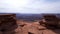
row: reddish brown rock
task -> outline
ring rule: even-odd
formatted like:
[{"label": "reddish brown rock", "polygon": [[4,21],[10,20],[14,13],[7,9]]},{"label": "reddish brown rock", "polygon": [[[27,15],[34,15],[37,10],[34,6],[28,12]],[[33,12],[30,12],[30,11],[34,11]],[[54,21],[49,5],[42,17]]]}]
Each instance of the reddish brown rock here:
[{"label": "reddish brown rock", "polygon": [[16,14],[1,14],[0,17],[0,31],[4,33],[11,32],[9,31],[14,31],[17,27],[16,18]]},{"label": "reddish brown rock", "polygon": [[44,15],[42,21],[40,21],[40,24],[44,26],[54,28],[58,28],[59,22],[59,18],[58,18],[54,15],[50,15],[52,14],[48,15]]}]

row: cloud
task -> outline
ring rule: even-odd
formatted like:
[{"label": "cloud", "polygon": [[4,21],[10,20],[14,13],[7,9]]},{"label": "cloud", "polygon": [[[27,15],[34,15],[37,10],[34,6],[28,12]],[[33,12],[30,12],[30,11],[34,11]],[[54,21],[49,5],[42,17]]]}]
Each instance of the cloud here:
[{"label": "cloud", "polygon": [[45,2],[59,2],[60,0],[45,0]]},{"label": "cloud", "polygon": [[[60,13],[59,10],[60,12],[60,1],[54,2],[50,1],[50,2],[46,0],[47,1],[43,0],[34,0],[34,1],[26,6],[25,5],[25,9],[27,8],[31,9],[29,8],[33,9],[31,10],[35,9],[35,12],[42,13]],[[29,11],[32,12],[34,11]]]},{"label": "cloud", "polygon": [[[35,13],[36,14],[36,13],[39,13],[40,14],[40,13],[60,13],[60,0],[24,0],[22,1],[23,2],[23,4],[18,2],[22,0],[18,0],[17,3],[15,3],[16,2],[16,0],[15,0],[15,2],[13,2],[14,0],[13,1],[12,0],[5,0],[5,1],[2,0],[0,0],[0,10],[1,12],[7,12],[7,13]],[[12,1],[12,4],[11,1]],[[6,1],[6,2],[5,2]]]}]

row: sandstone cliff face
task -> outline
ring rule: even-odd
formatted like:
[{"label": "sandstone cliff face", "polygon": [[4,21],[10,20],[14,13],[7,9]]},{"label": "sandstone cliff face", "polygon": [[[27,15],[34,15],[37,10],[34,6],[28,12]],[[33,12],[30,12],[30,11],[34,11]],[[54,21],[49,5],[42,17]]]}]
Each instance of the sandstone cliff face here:
[{"label": "sandstone cliff face", "polygon": [[42,25],[50,28],[50,27],[54,28],[52,27],[58,28],[59,25],[60,27],[59,22],[59,18],[58,18],[54,15],[44,15],[42,21],[40,21],[41,26]]},{"label": "sandstone cliff face", "polygon": [[5,15],[0,15],[0,29],[1,33],[6,34],[13,34],[11,33],[15,31],[14,30],[17,28],[16,19],[16,15],[14,14],[5,14],[7,15],[3,14]]},{"label": "sandstone cliff face", "polygon": [[54,15],[45,15],[44,18],[47,24],[53,25],[57,25],[59,21],[59,19]]}]

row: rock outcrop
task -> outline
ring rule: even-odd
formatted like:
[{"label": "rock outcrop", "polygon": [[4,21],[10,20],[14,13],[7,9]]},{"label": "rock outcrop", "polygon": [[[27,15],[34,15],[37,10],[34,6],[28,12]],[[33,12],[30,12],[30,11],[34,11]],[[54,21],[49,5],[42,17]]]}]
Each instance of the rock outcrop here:
[{"label": "rock outcrop", "polygon": [[17,27],[16,20],[16,14],[1,14],[0,17],[0,31],[4,34],[12,34]]},{"label": "rock outcrop", "polygon": [[47,27],[52,27],[52,26],[57,28],[59,24],[59,18],[58,18],[54,15],[44,15],[42,21],[40,21],[40,24]]}]

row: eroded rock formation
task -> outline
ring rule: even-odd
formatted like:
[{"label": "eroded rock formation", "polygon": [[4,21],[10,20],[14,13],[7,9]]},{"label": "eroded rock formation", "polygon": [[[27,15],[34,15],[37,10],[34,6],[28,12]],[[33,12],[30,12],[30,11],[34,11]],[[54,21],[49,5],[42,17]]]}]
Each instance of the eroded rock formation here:
[{"label": "eroded rock formation", "polygon": [[40,24],[47,27],[53,27],[57,28],[59,24],[59,18],[58,18],[54,15],[44,15],[42,21],[40,21]]},{"label": "eroded rock formation", "polygon": [[16,19],[16,14],[1,14],[0,17],[0,30],[2,33],[3,34],[13,34],[15,29],[17,28]]}]

